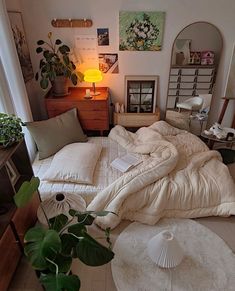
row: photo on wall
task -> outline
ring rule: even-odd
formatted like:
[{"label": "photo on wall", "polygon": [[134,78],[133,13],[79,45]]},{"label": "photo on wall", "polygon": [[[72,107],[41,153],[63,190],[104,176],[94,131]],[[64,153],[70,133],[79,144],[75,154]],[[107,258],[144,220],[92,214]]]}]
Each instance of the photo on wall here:
[{"label": "photo on wall", "polygon": [[114,73],[119,73],[118,60],[118,54],[108,53],[100,53],[99,56],[99,70],[104,73],[111,73],[116,74]]},{"label": "photo on wall", "polygon": [[165,12],[134,12],[124,11],[119,13],[119,49],[122,51],[160,51],[162,48],[163,34],[164,30]]},{"label": "photo on wall", "polygon": [[26,37],[23,24],[22,16],[20,12],[13,12],[9,11],[8,13],[10,21],[14,39],[19,60],[21,67],[23,76],[25,83],[33,78],[34,76],[33,70],[31,62],[30,55],[28,47],[26,40]]},{"label": "photo on wall", "polygon": [[107,28],[98,28],[97,31],[98,46],[108,46],[109,44],[109,29]]}]

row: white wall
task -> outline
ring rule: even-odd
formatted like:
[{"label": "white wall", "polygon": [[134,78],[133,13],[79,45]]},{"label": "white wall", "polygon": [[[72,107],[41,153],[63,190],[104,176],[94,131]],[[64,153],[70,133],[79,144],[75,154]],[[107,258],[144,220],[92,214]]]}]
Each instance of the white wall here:
[{"label": "white wall", "polygon": [[[106,48],[99,47],[100,52],[119,52],[119,74],[106,75],[100,86],[109,86],[114,100],[123,102],[124,88],[124,75],[141,75],[145,74],[150,75],[159,75],[159,93],[158,104],[163,111],[165,109],[167,90],[168,77],[170,65],[171,49],[174,40],[176,36],[184,27],[193,22],[200,21],[206,21],[212,23],[220,29],[224,39],[224,46],[217,78],[217,83],[214,101],[212,104],[211,117],[211,121],[215,121],[219,113],[221,104],[220,98],[224,95],[231,54],[234,40],[235,20],[235,4],[234,0],[217,1],[213,0],[157,0],[85,0],[20,0],[27,37],[29,43],[34,70],[38,70],[38,57],[35,52],[37,39],[45,39],[48,31],[52,31],[56,37],[60,38],[69,45],[73,45],[73,37],[77,34],[96,34],[96,28],[100,27],[109,28],[110,38],[110,46]],[[118,35],[119,26],[118,21],[119,11],[126,11],[166,11],[166,17],[162,51],[156,52],[136,52],[118,51],[119,40]],[[53,18],[91,18],[94,25],[90,28],[77,29],[63,28],[53,28],[50,23]],[[38,85],[34,93],[35,103],[37,98],[42,105],[44,92],[43,93]],[[234,111],[234,101],[232,101],[226,114],[227,123],[231,123],[231,117]],[[17,2],[17,0],[5,0],[8,2]]]}]

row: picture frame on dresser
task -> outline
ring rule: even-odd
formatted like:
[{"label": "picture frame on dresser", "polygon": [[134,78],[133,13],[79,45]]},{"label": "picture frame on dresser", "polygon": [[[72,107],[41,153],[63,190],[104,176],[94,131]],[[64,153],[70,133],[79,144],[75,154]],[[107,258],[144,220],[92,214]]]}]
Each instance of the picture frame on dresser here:
[{"label": "picture frame on dresser", "polygon": [[6,167],[10,178],[12,184],[15,185],[20,176],[20,175],[17,169],[12,160],[13,159],[9,159],[6,163]]}]

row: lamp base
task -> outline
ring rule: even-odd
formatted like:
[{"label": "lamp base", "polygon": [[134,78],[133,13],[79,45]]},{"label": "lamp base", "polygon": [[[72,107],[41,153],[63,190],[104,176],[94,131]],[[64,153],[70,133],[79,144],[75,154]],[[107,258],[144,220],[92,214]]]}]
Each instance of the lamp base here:
[{"label": "lamp base", "polygon": [[92,96],[96,96],[102,94],[100,92],[94,91],[96,92],[91,91],[90,93]]}]

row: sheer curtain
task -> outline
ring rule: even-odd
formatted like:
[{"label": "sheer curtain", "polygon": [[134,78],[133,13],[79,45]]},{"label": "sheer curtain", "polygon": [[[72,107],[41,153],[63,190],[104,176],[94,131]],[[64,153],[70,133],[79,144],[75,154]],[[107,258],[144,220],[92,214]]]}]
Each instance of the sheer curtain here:
[{"label": "sheer curtain", "polygon": [[[0,50],[0,75],[1,73],[0,82],[0,107],[1,111],[8,113],[13,113],[18,116],[24,121],[32,121],[32,115],[24,82],[20,65],[17,53],[15,46],[10,24],[5,3],[5,0],[0,0],[0,37],[1,41]],[[23,128],[25,134],[25,138],[27,146],[31,160],[34,158],[36,150],[35,145],[29,133],[26,128]]]}]

